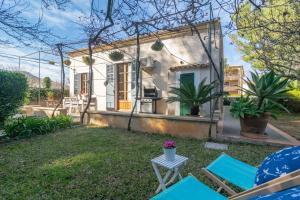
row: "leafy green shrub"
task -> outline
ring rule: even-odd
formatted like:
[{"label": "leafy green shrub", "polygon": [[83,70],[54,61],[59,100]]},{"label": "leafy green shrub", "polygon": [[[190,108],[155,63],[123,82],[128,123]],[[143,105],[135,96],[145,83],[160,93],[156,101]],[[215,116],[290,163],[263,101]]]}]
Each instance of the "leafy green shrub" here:
[{"label": "leafy green shrub", "polygon": [[242,97],[238,100],[231,103],[230,113],[231,111],[231,113],[234,118],[243,118],[247,115],[256,116],[261,116],[259,115],[263,113],[259,110],[258,110],[253,99],[249,99],[251,98],[248,96],[246,97]]},{"label": "leafy green shrub", "polygon": [[203,104],[221,96],[221,93],[213,91],[217,87],[217,83],[216,81],[206,84],[206,78],[204,78],[199,84],[197,88],[195,87],[194,83],[183,83],[178,87],[171,87],[171,90],[168,92],[174,96],[169,97],[167,101],[168,103],[179,102],[192,108],[190,114],[193,115],[198,115],[199,113],[199,106]]},{"label": "leafy green shrub", "polygon": [[[60,99],[61,94],[61,90],[59,89],[53,89],[41,88],[40,91],[40,100],[43,101],[48,100],[48,96],[49,92],[53,94],[53,100],[57,100]],[[30,103],[36,103],[38,102],[39,88],[29,88],[27,95],[28,100],[26,100]],[[69,95],[69,91],[67,90],[65,90],[65,94],[63,95],[67,96]]]},{"label": "leafy green shrub", "polygon": [[287,92],[288,97],[294,100],[300,101],[300,90],[296,89],[294,89]]},{"label": "leafy green shrub", "polygon": [[[247,96],[246,98],[243,97],[239,100],[238,100],[231,104],[231,108],[230,110],[232,115],[237,118],[243,118],[247,115],[250,116],[254,116],[258,117],[264,113],[273,111],[276,107],[284,110],[288,112],[288,111],[280,102],[280,100],[284,99],[287,93],[290,89],[288,87],[289,83],[289,79],[288,79],[276,74],[272,71],[266,72],[260,75],[256,72],[255,73],[251,72],[251,81],[248,77],[245,81],[249,89],[243,89]],[[276,116],[272,115],[274,118]]]},{"label": "leafy green shrub", "polygon": [[51,87],[51,81],[50,77],[44,77],[43,81],[43,85],[46,89],[50,89]]},{"label": "leafy green shrub", "polygon": [[59,129],[67,128],[71,127],[72,123],[72,117],[68,116],[61,115],[56,117],[51,118],[45,117],[46,118],[38,117],[23,117],[15,119],[9,119],[5,122],[4,129],[8,137],[13,138],[26,138],[31,137],[35,135],[40,135],[50,133],[55,131]]},{"label": "leafy green shrub", "polygon": [[287,108],[288,108],[288,110],[294,113],[300,113],[300,90],[298,89],[294,89],[287,92],[287,97],[281,100],[280,103]]},{"label": "leafy green shrub", "polygon": [[[29,88],[28,90],[27,97],[30,103],[34,102],[37,103],[38,101],[39,92],[39,88]],[[45,88],[41,88],[40,91],[40,99],[43,100],[47,100],[47,94],[49,90]]]},{"label": "leafy green shrub", "polygon": [[3,123],[6,118],[14,114],[15,114],[19,107],[23,105],[26,95],[26,93],[28,86],[26,77],[22,74],[17,72],[14,72],[0,71],[0,124]]}]

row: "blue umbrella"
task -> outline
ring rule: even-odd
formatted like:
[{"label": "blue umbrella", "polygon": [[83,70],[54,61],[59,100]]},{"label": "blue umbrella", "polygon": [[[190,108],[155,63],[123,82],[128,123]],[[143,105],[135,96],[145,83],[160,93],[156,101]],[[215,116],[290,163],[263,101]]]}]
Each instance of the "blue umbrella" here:
[{"label": "blue umbrella", "polygon": [[255,182],[255,185],[260,185],[274,179],[294,171],[300,169],[300,146],[297,146],[293,147],[288,147],[271,154],[271,155],[267,156],[261,164],[257,171]]},{"label": "blue umbrella", "polygon": [[[267,156],[261,164],[257,171],[255,182],[255,185],[260,185],[267,182],[284,175],[292,172],[296,170],[300,169],[300,146],[291,147],[285,148],[281,150],[271,154],[272,155]],[[251,198],[251,200],[300,200],[300,185],[295,187],[291,188],[278,192],[266,195],[256,196],[258,197]]]}]

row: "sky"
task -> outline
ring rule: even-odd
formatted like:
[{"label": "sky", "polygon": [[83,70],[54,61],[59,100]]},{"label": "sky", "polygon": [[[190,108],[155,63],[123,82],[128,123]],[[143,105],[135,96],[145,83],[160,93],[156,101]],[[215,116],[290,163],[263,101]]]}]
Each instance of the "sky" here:
[{"label": "sky", "polygon": [[[79,24],[81,18],[84,14],[89,12],[90,0],[71,0],[72,4],[62,11],[55,8],[45,9],[41,9],[41,1],[35,0],[30,0],[30,9],[25,10],[24,15],[30,21],[34,23],[38,16],[42,16],[43,23],[54,33],[62,38],[59,40],[77,41],[86,38],[81,26]],[[22,47],[16,47],[12,45],[4,45],[0,45],[0,68],[16,70],[14,69],[21,69],[19,70],[28,71],[37,76],[39,73],[38,62],[29,62],[22,58],[21,59],[20,66],[18,56],[24,56],[32,53],[34,54],[27,56],[33,58],[38,59],[38,53],[33,53],[38,51],[40,47],[47,52],[40,54],[41,59],[53,60],[57,63],[54,65],[50,65],[45,61],[42,62],[40,71],[41,77],[49,76],[54,80],[59,80],[60,76],[59,72],[60,68],[58,64],[59,58],[49,54],[50,47],[41,46],[38,44],[34,45],[36,48]],[[231,42],[230,38],[226,34],[223,39],[224,47],[224,52],[225,56],[228,60],[228,64],[233,65],[243,65],[247,76],[251,68],[249,64],[244,62],[240,53],[237,49]],[[229,20],[228,14],[220,12],[219,16],[223,26],[227,24]],[[6,38],[8,37],[1,32],[1,38]],[[103,4],[98,5],[105,7],[106,1],[103,0]],[[11,54],[17,56],[10,56]]]}]

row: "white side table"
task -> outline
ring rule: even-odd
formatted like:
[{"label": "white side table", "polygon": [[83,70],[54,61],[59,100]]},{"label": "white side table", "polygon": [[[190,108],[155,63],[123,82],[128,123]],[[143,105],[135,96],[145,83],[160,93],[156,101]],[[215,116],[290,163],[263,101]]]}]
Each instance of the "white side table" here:
[{"label": "white side table", "polygon": [[[180,173],[181,168],[186,165],[188,158],[183,156],[177,155],[175,156],[175,160],[173,161],[168,161],[166,160],[164,155],[161,155],[151,160],[152,165],[159,182],[159,185],[156,191],[156,193],[160,192],[161,190],[165,190],[167,186],[174,182],[175,178],[179,177],[180,181],[182,178],[182,177]],[[159,166],[164,168],[169,169],[163,178],[159,170]],[[169,182],[168,180],[170,176],[173,172],[173,176],[170,178]]]}]

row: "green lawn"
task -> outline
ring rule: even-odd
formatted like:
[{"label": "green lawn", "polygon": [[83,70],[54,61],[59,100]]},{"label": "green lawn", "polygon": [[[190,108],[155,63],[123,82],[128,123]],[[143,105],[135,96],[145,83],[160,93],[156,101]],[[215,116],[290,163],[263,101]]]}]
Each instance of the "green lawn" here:
[{"label": "green lawn", "polygon": [[[154,135],[139,133],[133,133],[117,129],[85,128],[77,128],[62,131],[53,134],[38,136],[30,139],[0,144],[0,199],[94,199],[117,200],[130,199],[134,200],[147,199],[153,195],[157,185],[157,181],[150,163],[150,159],[162,153],[162,142],[171,137],[167,136]],[[203,149],[204,141],[174,138],[177,143],[177,153],[187,156],[190,160],[182,173],[184,177],[190,172],[206,183],[212,185],[199,170],[217,157],[221,151]],[[256,165],[270,152],[277,150],[275,147],[240,144],[231,144],[227,153],[243,161]]]},{"label": "green lawn", "polygon": [[278,128],[284,131],[290,135],[294,137],[299,140],[300,140],[300,114],[290,113],[278,113],[277,116],[278,119],[277,120],[273,119],[271,119],[271,123]]}]

